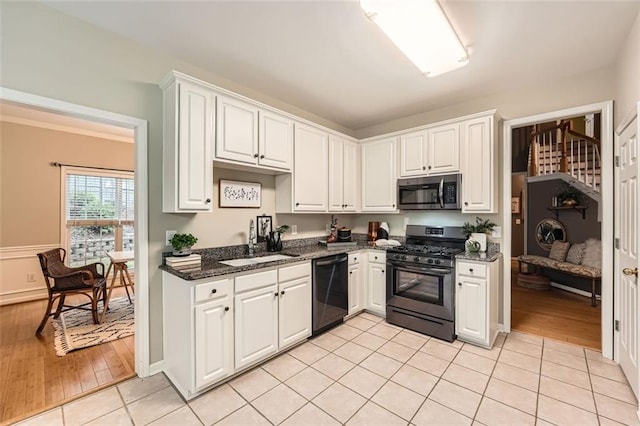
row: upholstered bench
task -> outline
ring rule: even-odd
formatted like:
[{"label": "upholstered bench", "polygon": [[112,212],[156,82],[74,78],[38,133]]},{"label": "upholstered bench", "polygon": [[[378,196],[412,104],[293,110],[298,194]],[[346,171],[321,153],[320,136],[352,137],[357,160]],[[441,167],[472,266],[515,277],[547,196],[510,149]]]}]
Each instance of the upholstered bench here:
[{"label": "upholstered bench", "polygon": [[[553,243],[549,257],[533,255],[522,255],[518,257],[519,267],[519,272],[522,272],[522,263],[524,263],[547,269],[550,269],[591,280],[591,305],[596,307],[596,282],[601,280],[601,271],[600,264],[597,260],[600,255],[600,241],[591,239],[584,243],[574,244],[570,249],[570,243],[565,243],[557,241]],[[575,246],[573,253],[571,250]]]}]

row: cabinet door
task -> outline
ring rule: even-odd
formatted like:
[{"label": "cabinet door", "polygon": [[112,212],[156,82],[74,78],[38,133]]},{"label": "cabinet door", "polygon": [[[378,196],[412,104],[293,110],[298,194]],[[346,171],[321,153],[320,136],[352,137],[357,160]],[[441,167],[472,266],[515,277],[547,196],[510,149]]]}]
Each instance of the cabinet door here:
[{"label": "cabinet door", "polygon": [[261,110],[259,113],[260,120],[259,125],[259,164],[263,166],[272,167],[288,171],[292,169],[293,154],[293,122],[285,117],[275,113]]},{"label": "cabinet door", "polygon": [[487,337],[487,314],[486,310],[487,302],[487,284],[485,279],[476,278],[458,275],[457,279],[456,304],[456,333],[460,339],[470,339],[474,341],[482,343],[486,341]]},{"label": "cabinet door", "polygon": [[212,179],[213,113],[213,104],[215,97],[212,92],[200,87],[186,83],[179,83],[179,109],[178,186],[178,210],[205,211],[212,211],[211,199],[212,195]]},{"label": "cabinet door", "polygon": [[329,172],[328,177],[329,187],[328,185],[329,207],[329,211],[343,211],[344,207],[344,191],[345,187],[344,182],[344,173],[345,169],[344,156],[344,142],[341,138],[331,135],[329,138]]},{"label": "cabinet door", "polygon": [[427,174],[426,167],[427,131],[420,131],[402,135],[400,137],[400,177],[408,177]]},{"label": "cabinet door", "polygon": [[343,180],[343,200],[344,206],[343,211],[354,212],[358,211],[358,196],[360,187],[358,178],[359,174],[359,169],[358,144],[348,141],[344,141],[343,152],[343,161],[344,165]]},{"label": "cabinet door", "polygon": [[256,164],[258,159],[258,109],[252,105],[235,99],[218,96],[217,101],[216,151],[216,158],[231,160],[252,164]]},{"label": "cabinet door", "polygon": [[349,296],[348,315],[355,314],[363,309],[363,296],[364,290],[361,271],[360,264],[353,264],[349,266]]},{"label": "cabinet door", "polygon": [[295,124],[294,175],[294,211],[315,211],[326,212],[328,208],[328,134],[318,129],[301,124]]},{"label": "cabinet door", "polygon": [[276,352],[278,345],[278,297],[277,286],[276,284],[235,295],[235,366],[237,370],[252,364]]},{"label": "cabinet door", "polygon": [[233,372],[233,314],[231,310],[231,297],[226,297],[214,301],[197,305],[195,309],[195,389],[200,389],[225,377]]},{"label": "cabinet door", "polygon": [[460,169],[460,135],[459,131],[460,125],[456,124],[447,125],[433,128],[428,130],[427,167],[428,174],[436,174],[458,172]]},{"label": "cabinet door", "polygon": [[386,280],[385,265],[384,263],[378,264],[369,264],[368,272],[367,304],[366,308],[381,315],[385,315],[386,309],[386,298],[385,294],[386,288]]},{"label": "cabinet door", "polygon": [[462,124],[462,164],[463,168],[462,189],[461,195],[462,199],[462,212],[484,212],[488,213],[495,212],[494,201],[495,196],[494,189],[495,184],[494,175],[494,147],[492,133],[492,117],[485,117],[467,121]]},{"label": "cabinet door", "polygon": [[393,137],[363,144],[361,148],[362,156],[362,212],[383,212],[396,211],[396,163],[397,157],[396,152],[397,144],[397,139]]},{"label": "cabinet door", "polygon": [[280,292],[279,301],[279,347],[280,349],[305,339],[311,335],[312,322],[311,293],[311,277],[308,276],[283,283],[279,285]]}]

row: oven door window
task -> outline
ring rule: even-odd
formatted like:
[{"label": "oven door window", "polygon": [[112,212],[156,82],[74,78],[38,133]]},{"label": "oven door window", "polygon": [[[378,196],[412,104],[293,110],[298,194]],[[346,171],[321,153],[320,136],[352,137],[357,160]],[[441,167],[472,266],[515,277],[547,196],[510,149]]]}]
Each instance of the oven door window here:
[{"label": "oven door window", "polygon": [[394,295],[420,301],[422,301],[443,306],[443,295],[444,277],[439,275],[430,275],[396,268],[395,272]]}]

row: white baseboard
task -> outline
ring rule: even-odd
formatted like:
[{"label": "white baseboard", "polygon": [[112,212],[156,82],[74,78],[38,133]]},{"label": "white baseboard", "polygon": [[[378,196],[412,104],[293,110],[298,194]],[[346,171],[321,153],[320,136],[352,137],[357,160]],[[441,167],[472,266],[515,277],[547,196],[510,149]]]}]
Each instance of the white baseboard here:
[{"label": "white baseboard", "polygon": [[151,376],[164,371],[164,360],[161,360],[149,365],[149,375]]},{"label": "white baseboard", "polygon": [[[550,284],[553,287],[576,294],[586,297],[591,298],[591,293],[578,289],[561,284],[551,281]],[[599,300],[601,299],[601,295],[596,295],[596,299]]]}]

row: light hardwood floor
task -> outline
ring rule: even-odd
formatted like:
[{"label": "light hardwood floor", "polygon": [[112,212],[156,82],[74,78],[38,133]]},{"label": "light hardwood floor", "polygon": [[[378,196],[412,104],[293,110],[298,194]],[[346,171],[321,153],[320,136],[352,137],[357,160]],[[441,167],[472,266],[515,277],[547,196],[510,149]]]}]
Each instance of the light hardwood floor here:
[{"label": "light hardwood floor", "polygon": [[539,291],[521,287],[517,285],[517,262],[515,262],[515,270],[512,263],[512,278],[511,329],[550,338],[594,349],[601,350],[601,309],[599,301],[597,307],[590,307],[590,298],[578,295],[552,287],[550,291]]},{"label": "light hardwood floor", "polygon": [[[52,407],[78,396],[135,376],[134,357],[134,336],[71,352],[61,358],[56,355],[54,347],[54,330],[50,319],[40,337],[34,335],[46,307],[46,301],[42,300],[0,307],[0,423]],[[115,288],[113,298],[124,296],[124,290]]]}]

